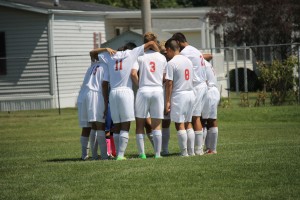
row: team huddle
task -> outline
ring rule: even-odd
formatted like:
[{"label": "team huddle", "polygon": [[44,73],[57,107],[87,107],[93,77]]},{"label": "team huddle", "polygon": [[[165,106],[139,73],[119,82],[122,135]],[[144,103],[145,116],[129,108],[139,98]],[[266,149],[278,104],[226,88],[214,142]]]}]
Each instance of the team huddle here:
[{"label": "team huddle", "polygon": [[[209,54],[203,54],[197,49],[189,44],[182,33],[176,33],[164,43],[158,42],[157,37],[154,33],[149,32],[144,35],[144,44],[138,47],[133,43],[128,43],[116,51],[110,48],[101,48],[95,49],[90,52],[92,63],[85,75],[77,101],[79,122],[82,129],[81,138],[82,160],[86,160],[90,157],[88,150],[92,149],[92,160],[106,160],[116,156],[116,160],[126,160],[125,154],[129,138],[130,122],[136,120],[136,142],[139,159],[147,159],[144,145],[145,131],[153,146],[155,159],[169,154],[170,124],[174,121],[181,156],[190,156],[216,153],[218,133],[217,118],[217,108],[220,98],[220,94],[217,88],[217,79],[212,66],[209,61],[213,57]],[[133,84],[139,88],[134,96]],[[111,147],[115,147],[115,153],[111,152]],[[100,146],[100,159],[97,153]],[[110,140],[111,144],[107,142],[107,136]]]}]

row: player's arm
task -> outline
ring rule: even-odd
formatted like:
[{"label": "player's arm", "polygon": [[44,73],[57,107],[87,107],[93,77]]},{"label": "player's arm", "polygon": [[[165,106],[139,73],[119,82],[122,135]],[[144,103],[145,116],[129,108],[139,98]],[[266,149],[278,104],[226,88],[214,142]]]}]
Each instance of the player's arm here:
[{"label": "player's arm", "polygon": [[109,83],[107,81],[103,81],[102,84],[102,96],[103,94],[105,108],[104,112],[104,116],[105,118],[107,113],[108,107],[108,98],[109,96],[108,91],[108,87]]},{"label": "player's arm", "polygon": [[98,54],[102,52],[106,52],[105,51],[109,53],[111,55],[116,54],[114,53],[118,52],[110,48],[97,48],[95,49],[94,49],[90,51],[90,55],[91,59],[96,59],[98,58]]},{"label": "player's arm", "polygon": [[206,53],[204,55],[203,53],[203,58],[208,61],[209,61],[213,58],[212,54]]},{"label": "player's arm", "polygon": [[165,115],[166,115],[170,112],[171,106],[171,95],[173,86],[173,82],[172,80],[168,80],[167,78],[165,86],[166,92],[166,98],[165,111]]},{"label": "player's arm", "polygon": [[144,44],[144,51],[148,51],[147,50],[151,49],[155,51],[160,52],[160,50],[159,46],[156,42],[152,41],[150,41]]},{"label": "player's arm", "polygon": [[132,69],[131,72],[131,78],[135,85],[138,86],[139,86],[138,73],[139,72],[135,69]]}]

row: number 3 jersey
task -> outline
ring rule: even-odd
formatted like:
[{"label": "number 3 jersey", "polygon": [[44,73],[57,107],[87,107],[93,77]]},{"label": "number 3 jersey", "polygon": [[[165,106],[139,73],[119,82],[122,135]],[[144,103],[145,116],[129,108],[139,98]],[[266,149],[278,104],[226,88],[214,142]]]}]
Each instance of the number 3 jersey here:
[{"label": "number 3 jersey", "polygon": [[166,79],[174,81],[173,82],[173,86],[172,93],[184,91],[192,91],[193,89],[193,65],[191,61],[186,57],[182,55],[176,55],[168,62],[167,66],[166,75]]},{"label": "number 3 jersey", "polygon": [[132,89],[132,81],[130,76],[131,72],[131,70],[138,57],[144,54],[144,45],[139,46],[133,49],[134,50],[119,51],[115,54],[112,56],[107,52],[101,53],[98,55],[100,62],[103,62],[108,65],[108,73],[110,85],[111,89],[113,89],[121,87],[126,87]]},{"label": "number 3 jersey", "polygon": [[158,52],[156,52],[152,50],[148,50],[143,56],[138,57],[138,61],[134,64],[133,69],[135,69],[140,72],[139,73],[139,88],[146,87],[162,87],[163,83],[163,74],[165,73],[167,62],[165,56],[164,56]]}]

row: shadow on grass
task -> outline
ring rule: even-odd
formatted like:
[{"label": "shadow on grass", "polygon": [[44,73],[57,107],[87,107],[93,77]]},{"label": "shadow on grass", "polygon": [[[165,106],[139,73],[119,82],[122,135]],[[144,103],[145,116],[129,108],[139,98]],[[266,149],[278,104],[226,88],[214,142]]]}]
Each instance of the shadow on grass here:
[{"label": "shadow on grass", "polygon": [[[54,159],[50,159],[45,161],[48,162],[58,162],[56,163],[65,162],[74,162],[83,161],[81,158],[58,158]],[[137,154],[130,154],[126,155],[127,160],[135,160],[139,159]],[[170,154],[166,156],[162,156],[165,157],[170,157],[179,156],[179,154],[177,153],[170,153]],[[154,159],[154,154],[146,154],[148,160],[149,159]],[[93,158],[90,158],[84,161],[95,161],[91,159]],[[112,161],[115,161],[114,157],[113,159],[109,159]],[[101,159],[99,155],[99,160],[97,161],[101,161]]]}]

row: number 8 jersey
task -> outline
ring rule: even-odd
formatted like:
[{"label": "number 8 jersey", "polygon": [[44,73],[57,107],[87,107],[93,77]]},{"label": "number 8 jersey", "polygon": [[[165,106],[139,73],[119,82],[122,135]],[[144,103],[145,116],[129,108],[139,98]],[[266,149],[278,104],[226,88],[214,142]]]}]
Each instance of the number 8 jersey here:
[{"label": "number 8 jersey", "polygon": [[167,66],[166,75],[166,79],[174,81],[173,82],[173,86],[172,93],[175,93],[183,91],[192,91],[193,89],[193,65],[191,61],[186,57],[182,55],[176,55],[168,62]]}]

